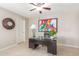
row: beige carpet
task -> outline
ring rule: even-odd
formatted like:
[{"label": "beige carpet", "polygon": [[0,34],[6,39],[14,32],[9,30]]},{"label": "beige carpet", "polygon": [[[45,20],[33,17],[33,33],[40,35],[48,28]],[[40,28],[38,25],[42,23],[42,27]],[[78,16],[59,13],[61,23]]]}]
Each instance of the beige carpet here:
[{"label": "beige carpet", "polygon": [[[33,50],[33,49],[28,48],[28,45],[26,43],[23,43],[19,44],[11,48],[1,51],[0,52],[0,56],[54,56],[52,54],[48,53],[47,54],[47,49],[44,45],[44,47],[39,46],[38,48]],[[79,49],[78,48],[74,48],[66,47],[58,46],[57,49],[57,56],[79,56]]]}]

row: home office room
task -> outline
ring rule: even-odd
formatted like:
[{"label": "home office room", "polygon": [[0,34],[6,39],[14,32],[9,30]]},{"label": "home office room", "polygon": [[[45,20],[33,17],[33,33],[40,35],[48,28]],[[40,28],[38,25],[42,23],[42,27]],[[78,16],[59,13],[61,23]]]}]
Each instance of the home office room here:
[{"label": "home office room", "polygon": [[0,4],[0,23],[1,21],[0,26],[1,27],[0,34],[0,56],[79,56],[79,38],[78,34],[79,36],[79,30],[78,32],[79,28],[78,26],[79,24],[79,3],[4,3]]}]

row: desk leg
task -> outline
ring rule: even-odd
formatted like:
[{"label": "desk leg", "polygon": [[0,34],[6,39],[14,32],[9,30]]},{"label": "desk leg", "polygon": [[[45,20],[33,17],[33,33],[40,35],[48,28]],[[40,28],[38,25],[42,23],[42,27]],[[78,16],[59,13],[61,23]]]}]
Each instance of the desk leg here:
[{"label": "desk leg", "polygon": [[57,44],[55,39],[54,41],[50,42],[48,42],[47,48],[47,52],[50,53],[55,54],[53,55],[57,55]]},{"label": "desk leg", "polygon": [[30,43],[29,45],[29,49],[30,48],[34,49],[38,47],[38,44],[34,44]]},{"label": "desk leg", "polygon": [[38,47],[38,44],[36,44],[31,40],[29,40],[29,48],[30,48],[34,49]]},{"label": "desk leg", "polygon": [[38,47],[39,45],[38,44],[34,44],[34,49]]}]

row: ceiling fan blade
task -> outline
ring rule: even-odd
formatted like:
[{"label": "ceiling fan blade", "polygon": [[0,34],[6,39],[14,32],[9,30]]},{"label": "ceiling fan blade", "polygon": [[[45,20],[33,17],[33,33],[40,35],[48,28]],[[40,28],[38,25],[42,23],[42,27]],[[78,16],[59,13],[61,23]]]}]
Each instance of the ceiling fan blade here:
[{"label": "ceiling fan blade", "polygon": [[40,7],[46,3],[29,3],[32,5]]},{"label": "ceiling fan blade", "polygon": [[29,3],[31,4],[35,6],[37,6],[33,3]]},{"label": "ceiling fan blade", "polygon": [[37,8],[34,8],[29,11],[33,11]]},{"label": "ceiling fan blade", "polygon": [[50,10],[52,9],[48,7],[43,7],[43,9]]}]

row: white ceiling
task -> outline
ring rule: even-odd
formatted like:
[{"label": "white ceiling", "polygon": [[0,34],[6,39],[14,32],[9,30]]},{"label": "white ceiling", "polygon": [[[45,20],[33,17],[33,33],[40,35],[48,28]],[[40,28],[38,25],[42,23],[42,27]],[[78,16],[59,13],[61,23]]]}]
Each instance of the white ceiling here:
[{"label": "white ceiling", "polygon": [[[28,11],[33,8],[35,7],[28,3],[9,3],[7,4],[0,4],[0,8],[1,7],[13,12],[23,16],[26,17],[36,16],[40,14],[39,13],[37,10],[33,11]],[[70,11],[69,12],[73,11],[71,12],[75,11],[79,11],[79,4],[75,3],[69,3],[71,4],[65,3],[47,3],[45,6],[51,7],[53,9],[51,11],[43,10],[41,11],[43,11],[42,15],[45,14],[51,14],[57,12],[62,12],[60,13],[66,12]],[[68,10],[71,9],[71,11]]]}]

